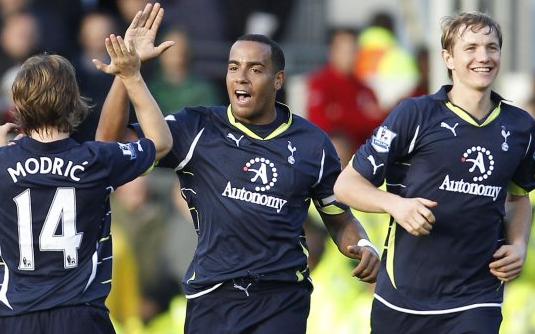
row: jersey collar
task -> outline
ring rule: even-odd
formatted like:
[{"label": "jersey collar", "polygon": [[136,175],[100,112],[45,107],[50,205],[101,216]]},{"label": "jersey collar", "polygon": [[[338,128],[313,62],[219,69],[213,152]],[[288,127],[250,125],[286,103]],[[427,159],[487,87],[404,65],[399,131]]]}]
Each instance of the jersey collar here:
[{"label": "jersey collar", "polygon": [[242,123],[238,122],[233,115],[231,109],[231,105],[228,106],[227,110],[227,114],[230,124],[238,129],[248,136],[255,139],[260,140],[269,140],[276,137],[286,131],[291,125],[293,120],[293,116],[288,106],[277,101],[275,107],[278,109],[282,109],[282,111],[288,114],[288,118],[286,122],[283,123],[276,129],[264,138],[261,137],[248,128]]},{"label": "jersey collar", "polygon": [[450,102],[448,98],[448,93],[451,89],[453,85],[443,85],[439,91],[431,96],[433,99],[445,103],[446,107],[454,113],[459,117],[468,123],[474,126],[478,127],[482,127],[486,126],[496,119],[500,115],[501,111],[501,103],[505,99],[495,92],[491,90],[491,99],[495,104],[496,106],[486,118],[484,122],[480,124],[466,112],[466,111]]}]

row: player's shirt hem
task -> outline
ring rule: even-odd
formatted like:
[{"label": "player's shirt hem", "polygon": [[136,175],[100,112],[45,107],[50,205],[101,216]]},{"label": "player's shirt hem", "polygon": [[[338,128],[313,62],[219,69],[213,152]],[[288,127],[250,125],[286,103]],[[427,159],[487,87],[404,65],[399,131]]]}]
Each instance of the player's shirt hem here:
[{"label": "player's shirt hem", "polygon": [[200,297],[209,293],[215,290],[220,287],[223,283],[224,282],[221,282],[205,290],[198,292],[194,294],[185,294],[186,299],[192,299]]},{"label": "player's shirt hem", "polygon": [[503,304],[499,303],[479,303],[453,308],[441,310],[414,310],[401,307],[395,305],[387,301],[383,298],[378,295],[379,294],[374,294],[374,298],[376,299],[387,307],[396,311],[410,314],[419,315],[439,315],[460,312],[472,309],[479,308],[492,307],[496,307],[501,308]]}]

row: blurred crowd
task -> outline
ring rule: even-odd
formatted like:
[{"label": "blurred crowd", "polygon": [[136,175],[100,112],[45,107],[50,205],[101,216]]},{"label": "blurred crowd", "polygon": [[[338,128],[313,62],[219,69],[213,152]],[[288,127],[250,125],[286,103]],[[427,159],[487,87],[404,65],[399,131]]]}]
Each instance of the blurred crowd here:
[{"label": "blurred crowd", "polygon": [[[281,101],[298,106],[294,113],[306,117],[329,134],[345,167],[355,151],[402,98],[429,93],[429,51],[424,47],[402,45],[397,36],[392,16],[382,12],[371,16],[367,26],[338,26],[325,29],[321,50],[306,73],[298,73],[304,82],[303,96],[291,96],[288,89],[280,97]],[[112,290],[108,304],[118,331],[124,333],[181,333],[185,314],[185,299],[182,295],[180,283],[194,251],[196,239],[190,212],[181,196],[180,186],[170,171],[155,171],[120,188],[113,195],[114,268]],[[160,40],[173,40],[176,44],[155,62],[144,65],[143,74],[164,115],[177,112],[184,106],[227,104],[224,80],[228,47],[240,35],[251,32],[266,34],[285,46],[285,38],[296,0],[169,0],[161,2],[166,11],[165,22],[158,35]],[[103,39],[112,33],[122,35],[137,11],[144,7],[146,0],[0,0],[0,118],[2,122],[12,119],[11,84],[20,64],[29,56],[44,52],[62,54],[75,65],[82,95],[90,99],[93,111],[75,135],[78,140],[93,140],[99,113],[113,78],[96,70],[90,59],[108,61]],[[360,283],[351,277],[352,262],[338,254],[315,212],[311,211],[306,227],[307,242],[310,249],[310,265],[315,286],[309,320],[310,333],[368,333],[373,292],[368,285]],[[502,333],[535,333],[535,265],[528,265],[534,260],[535,245],[532,241],[523,277],[510,284],[506,292]],[[375,245],[383,245],[388,221],[385,216],[357,213]],[[535,84],[532,97],[524,107],[535,117]],[[292,98],[306,103],[292,103]]]}]

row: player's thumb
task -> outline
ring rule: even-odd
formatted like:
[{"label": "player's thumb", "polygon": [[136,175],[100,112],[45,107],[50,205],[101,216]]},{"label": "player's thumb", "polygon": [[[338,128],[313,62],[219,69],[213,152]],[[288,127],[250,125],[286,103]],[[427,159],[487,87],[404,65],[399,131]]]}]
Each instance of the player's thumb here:
[{"label": "player's thumb", "polygon": [[160,44],[157,48],[160,54],[164,52],[170,48],[171,47],[175,45],[175,42],[173,41],[165,41]]},{"label": "player's thumb", "polygon": [[349,254],[348,256],[355,259],[359,259],[360,260],[362,256],[362,247],[355,245],[348,245],[346,249]]},{"label": "player's thumb", "polygon": [[418,198],[418,201],[428,208],[432,208],[437,206],[438,204],[437,202],[433,201],[423,198]]},{"label": "player's thumb", "polygon": [[92,59],[93,64],[94,64],[97,69],[98,70],[105,73],[109,73],[106,70],[106,66],[103,62],[98,59]]},{"label": "player's thumb", "polygon": [[501,258],[505,256],[506,256],[507,250],[508,249],[504,246],[501,246],[498,250],[497,249],[493,255],[493,258],[498,259],[496,258]]}]

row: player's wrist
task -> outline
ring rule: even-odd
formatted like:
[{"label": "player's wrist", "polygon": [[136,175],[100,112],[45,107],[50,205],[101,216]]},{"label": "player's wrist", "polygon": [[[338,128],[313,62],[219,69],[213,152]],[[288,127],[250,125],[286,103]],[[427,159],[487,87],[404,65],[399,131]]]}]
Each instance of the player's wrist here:
[{"label": "player's wrist", "polygon": [[379,258],[380,257],[380,253],[378,249],[373,245],[373,243],[368,240],[363,238],[364,239],[360,239],[357,243],[357,246],[362,247],[368,247],[372,249],[376,254]]}]

